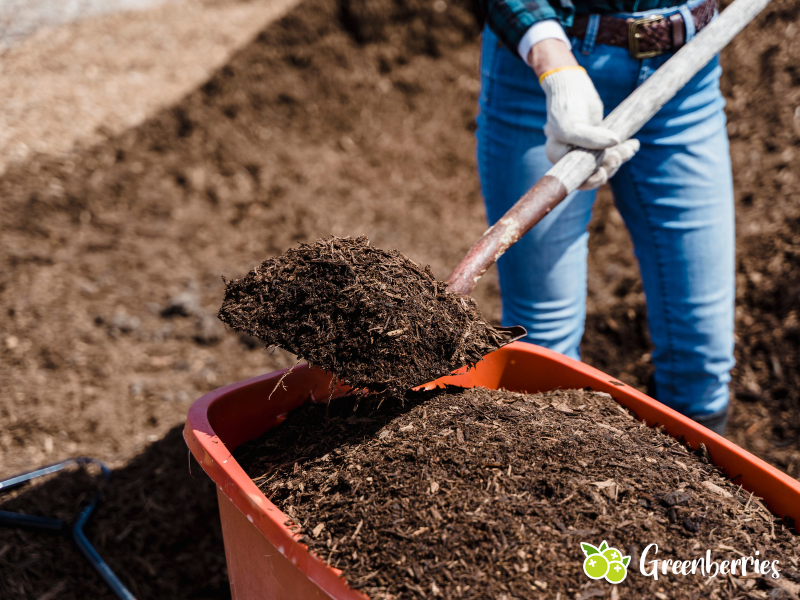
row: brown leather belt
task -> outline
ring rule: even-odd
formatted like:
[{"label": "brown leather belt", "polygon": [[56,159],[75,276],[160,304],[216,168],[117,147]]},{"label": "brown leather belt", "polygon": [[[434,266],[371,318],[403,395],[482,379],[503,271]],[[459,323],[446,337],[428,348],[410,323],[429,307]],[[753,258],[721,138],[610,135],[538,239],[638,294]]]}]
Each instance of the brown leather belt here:
[{"label": "brown leather belt", "polygon": [[[639,59],[648,58],[679,49],[685,44],[686,32],[684,20],[680,12],[666,17],[658,15],[636,19],[622,19],[609,16],[601,16],[595,43],[628,48],[633,58]],[[712,19],[717,8],[717,0],[706,0],[691,10],[696,32],[704,28]],[[569,36],[583,39],[587,31],[590,15],[582,14],[575,17],[573,25],[566,30]]]}]

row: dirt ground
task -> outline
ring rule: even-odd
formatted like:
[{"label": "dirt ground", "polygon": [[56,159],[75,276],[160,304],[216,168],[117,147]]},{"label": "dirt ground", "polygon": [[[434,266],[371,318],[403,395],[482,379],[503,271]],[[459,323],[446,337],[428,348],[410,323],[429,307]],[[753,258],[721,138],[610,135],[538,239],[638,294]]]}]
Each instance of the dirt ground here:
[{"label": "dirt ground", "polygon": [[[296,0],[271,0],[267,2],[238,2],[211,0],[8,0],[0,4],[0,76],[5,84],[0,87],[0,176],[10,164],[24,162],[37,153],[50,155],[68,153],[78,145],[87,147],[142,124],[150,115],[179,101],[229,61],[233,53],[253,39],[263,28],[294,6]],[[123,7],[143,9],[149,5],[161,5],[151,10],[117,12]],[[80,18],[76,22],[55,28],[57,21]],[[89,16],[98,11],[112,13],[101,17]]]},{"label": "dirt ground", "polygon": [[[151,566],[156,573],[206,560],[211,579],[220,576],[222,555],[211,487],[202,480],[171,477],[152,482],[129,467],[148,452],[185,461],[185,447],[173,428],[184,420],[190,401],[220,385],[294,363],[289,355],[263,352],[250,340],[225,331],[214,317],[224,292],[221,276],[240,277],[263,260],[296,243],[328,235],[367,235],[378,247],[396,248],[444,278],[486,226],[475,169],[473,132],[477,98],[478,37],[466,2],[353,0],[307,0],[236,53],[201,86],[121,132],[104,131],[65,154],[26,152],[0,176],[0,423],[0,474],[7,475],[70,456],[85,455],[106,460],[117,469],[108,490],[140,476],[141,490],[163,485],[174,494],[197,493],[197,522],[208,523],[207,553],[197,556],[189,527],[170,529],[173,543]],[[800,260],[800,208],[795,199],[800,187],[800,6],[790,0],[776,0],[723,54],[737,204],[737,360],[729,438],[795,477],[800,476]],[[589,311],[584,360],[644,390],[650,370],[644,301],[628,237],[606,191],[602,193],[592,225]],[[59,555],[64,569],[87,574],[62,585],[58,578],[37,576],[49,562],[48,539],[0,530],[1,596],[76,598],[106,593],[73,552]],[[146,493],[132,503],[130,522],[140,527],[160,528],[182,510],[180,502],[164,502],[161,512],[146,505]],[[498,318],[497,282],[490,273],[474,294],[487,317]],[[152,576],[148,597],[182,597]],[[85,54],[79,38],[59,46],[61,59]],[[28,510],[47,514],[46,490]],[[107,536],[122,535],[124,524],[107,521]],[[136,550],[120,542],[120,564]],[[208,584],[223,595],[224,585]]]}]

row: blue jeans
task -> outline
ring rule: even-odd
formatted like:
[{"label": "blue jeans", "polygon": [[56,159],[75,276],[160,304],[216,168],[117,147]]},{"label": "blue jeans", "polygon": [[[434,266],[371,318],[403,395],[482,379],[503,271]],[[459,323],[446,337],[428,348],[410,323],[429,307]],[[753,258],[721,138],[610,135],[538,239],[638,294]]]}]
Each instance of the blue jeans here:
[{"label": "blue jeans", "polygon": [[[715,58],[635,136],[641,143],[641,149],[610,181],[616,205],[632,237],[647,299],[649,329],[654,348],[656,398],[686,415],[703,416],[727,407],[729,372],[733,366],[734,252],[734,214],[732,180],[723,98],[719,90],[720,64]],[[574,192],[505,254],[498,263],[502,301],[502,325],[520,324],[529,329],[527,340],[577,359],[585,322],[588,225],[596,192]],[[551,167],[544,150],[545,96],[532,70],[498,42],[498,38],[486,27],[483,37],[477,143],[479,174],[489,222],[494,223]],[[594,83],[608,113],[669,58],[669,54],[645,60],[633,60],[627,49],[574,39],[573,52]],[[670,9],[648,12],[675,13]]]}]

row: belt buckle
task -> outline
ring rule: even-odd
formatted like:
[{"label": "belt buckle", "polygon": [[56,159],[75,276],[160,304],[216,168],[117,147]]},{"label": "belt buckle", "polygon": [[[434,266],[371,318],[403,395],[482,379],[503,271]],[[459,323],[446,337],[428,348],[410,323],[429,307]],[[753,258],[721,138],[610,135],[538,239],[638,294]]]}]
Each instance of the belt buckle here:
[{"label": "belt buckle", "polygon": [[641,52],[639,46],[642,34],[637,29],[643,25],[661,21],[666,18],[661,15],[653,15],[651,16],[635,19],[629,23],[628,33],[629,51],[634,59],[644,59],[654,57],[663,54],[666,50],[657,50],[645,52]]}]

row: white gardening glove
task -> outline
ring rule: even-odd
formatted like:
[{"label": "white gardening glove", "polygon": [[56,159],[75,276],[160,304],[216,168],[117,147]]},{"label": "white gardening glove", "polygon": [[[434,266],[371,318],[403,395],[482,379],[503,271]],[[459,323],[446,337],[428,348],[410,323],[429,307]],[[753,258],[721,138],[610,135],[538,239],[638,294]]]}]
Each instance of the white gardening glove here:
[{"label": "white gardening glove", "polygon": [[584,190],[594,189],[604,184],[615,174],[622,164],[633,157],[640,147],[639,141],[632,139],[621,143],[617,134],[601,125],[603,118],[603,104],[591,80],[585,70],[578,66],[570,66],[546,71],[539,80],[546,95],[547,121],[544,130],[547,139],[545,148],[548,159],[554,164],[570,151],[572,146],[596,150],[606,149],[602,163],[595,172],[579,189]]}]

